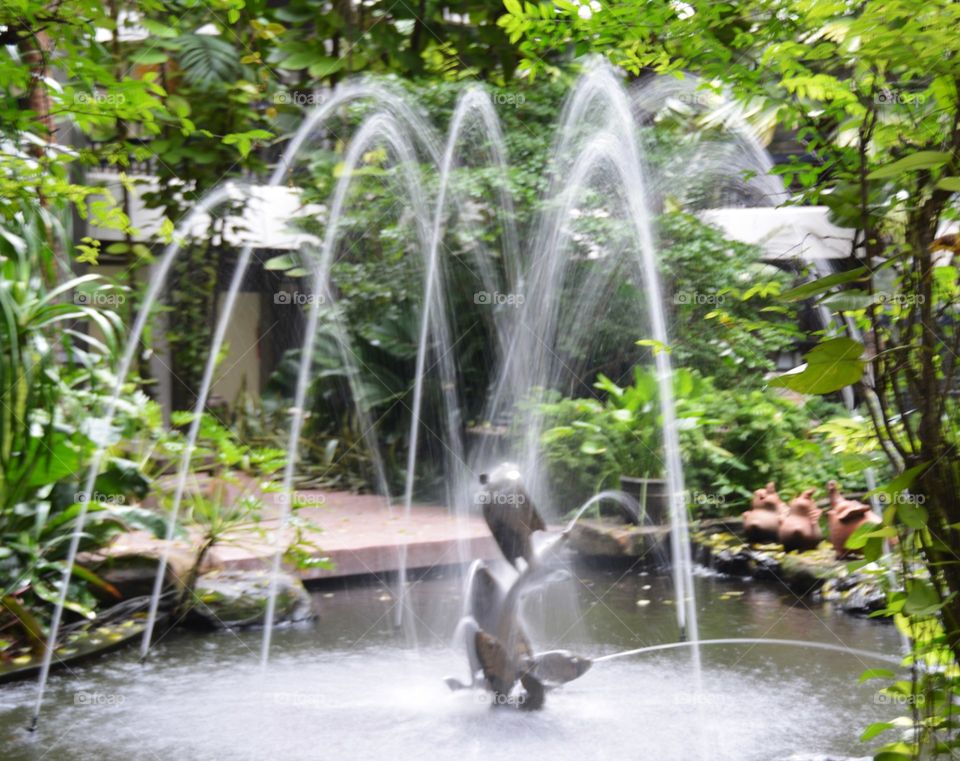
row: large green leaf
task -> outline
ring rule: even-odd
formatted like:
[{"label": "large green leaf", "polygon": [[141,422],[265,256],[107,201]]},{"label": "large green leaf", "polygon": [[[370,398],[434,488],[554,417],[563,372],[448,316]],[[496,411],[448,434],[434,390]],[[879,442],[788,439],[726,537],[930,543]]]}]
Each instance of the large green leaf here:
[{"label": "large green leaf", "polygon": [[770,380],[770,386],[783,387],[804,394],[824,394],[834,392],[861,379],[865,363],[861,358],[864,352],[863,344],[848,338],[843,337],[826,340],[804,355],[805,363],[795,370]]},{"label": "large green leaf", "polygon": [[892,178],[910,172],[939,167],[948,162],[951,157],[951,153],[940,151],[919,151],[899,160],[890,163],[870,173],[867,179],[883,179]]},{"label": "large green leaf", "polygon": [[928,581],[916,579],[907,582],[907,598],[904,608],[904,612],[910,615],[933,615],[940,609],[941,603],[938,593]]},{"label": "large green leaf", "polygon": [[863,278],[867,273],[867,268],[862,266],[850,270],[836,273],[810,281],[783,293],[780,298],[792,301],[803,300],[823,293],[837,286]]}]

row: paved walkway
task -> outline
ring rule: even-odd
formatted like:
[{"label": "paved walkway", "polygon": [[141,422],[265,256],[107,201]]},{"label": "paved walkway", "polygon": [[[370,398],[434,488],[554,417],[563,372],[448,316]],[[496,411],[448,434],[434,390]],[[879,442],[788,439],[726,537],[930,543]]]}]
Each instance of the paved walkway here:
[{"label": "paved walkway", "polygon": [[[413,505],[408,518],[400,504],[391,511],[382,497],[338,492],[301,491],[296,494],[300,508],[295,514],[317,528],[306,532],[305,537],[318,547],[312,556],[329,558],[334,564],[333,569],[309,568],[296,571],[305,580],[382,573],[396,570],[405,551],[408,569],[416,569],[463,563],[476,558],[493,559],[500,553],[481,516],[472,516],[459,520],[441,506]],[[229,543],[217,545],[208,552],[204,570],[216,568],[264,568],[272,553],[270,532],[278,526],[281,495],[269,494],[263,496],[267,509],[261,532],[251,530],[238,533]],[[144,532],[134,532],[120,537],[107,552],[115,558],[127,555],[158,555],[163,542]],[[171,550],[171,566],[174,573],[184,573],[192,561],[193,551],[188,540],[177,540]]]}]

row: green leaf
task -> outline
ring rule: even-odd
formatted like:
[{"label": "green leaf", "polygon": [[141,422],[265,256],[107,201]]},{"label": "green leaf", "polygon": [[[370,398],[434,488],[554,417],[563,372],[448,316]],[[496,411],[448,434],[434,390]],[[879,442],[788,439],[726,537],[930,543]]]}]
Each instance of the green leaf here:
[{"label": "green leaf", "polygon": [[860,675],[859,680],[860,683],[873,679],[892,679],[895,677],[895,673],[891,670],[882,668],[874,668],[872,669],[867,669]]},{"label": "green leaf", "polygon": [[226,135],[222,138],[222,142],[227,145],[235,145],[243,157],[246,158],[250,152],[254,141],[272,138],[274,134],[262,129],[255,129],[240,133],[231,133]]},{"label": "green leaf", "polygon": [[[927,466],[926,462],[910,468],[897,476],[889,482],[870,491],[864,496],[868,498],[877,495],[883,495],[886,503],[891,504],[898,504],[898,498],[904,490],[909,489],[917,478]],[[922,525],[911,525],[897,509],[902,522],[912,528],[922,528]],[[914,512],[909,515],[909,520],[919,520],[918,514]],[[926,515],[923,510],[923,521],[925,525]]]},{"label": "green leaf", "polygon": [[139,19],[139,22],[153,37],[168,38],[175,38],[177,34],[176,30],[156,20],[147,18]]},{"label": "green leaf", "polygon": [[794,370],[768,381],[770,386],[787,388],[802,394],[827,394],[859,381],[863,374],[864,362],[860,358],[865,350],[862,344],[849,338],[842,337],[826,340],[804,355],[805,364]]},{"label": "green leaf", "polygon": [[865,291],[858,289],[850,289],[827,295],[818,303],[834,312],[844,312],[855,311],[865,309],[877,300]]},{"label": "green leaf", "polygon": [[823,293],[837,286],[863,278],[869,272],[864,265],[850,270],[833,274],[805,283],[782,294],[780,298],[791,301],[803,300]]},{"label": "green leaf", "polygon": [[268,259],[264,264],[264,269],[271,271],[286,270],[295,267],[298,263],[298,259],[291,254],[283,254]]},{"label": "green leaf", "polygon": [[583,454],[592,455],[604,454],[607,451],[605,446],[601,443],[590,441],[586,441],[581,445],[580,450]]},{"label": "green leaf", "polygon": [[903,524],[910,528],[917,530],[923,529],[927,525],[928,515],[926,509],[919,505],[907,502],[897,505],[897,515]]},{"label": "green leaf", "polygon": [[162,50],[154,49],[149,49],[140,51],[131,56],[130,61],[140,65],[153,65],[165,63],[168,59],[168,54]]},{"label": "green leaf", "polygon": [[870,725],[865,729],[860,738],[861,742],[866,742],[888,730],[893,728],[894,724],[890,722],[877,722]]},{"label": "green leaf", "polygon": [[654,356],[655,356],[662,352],[671,353],[671,347],[664,343],[653,339],[640,339],[635,342],[637,346],[652,347]]},{"label": "green leaf", "polygon": [[117,588],[90,570],[80,565],[74,565],[73,570],[73,575],[88,582],[90,584],[104,590],[113,597],[120,599],[122,595]]},{"label": "green leaf", "polygon": [[324,57],[320,60],[317,60],[308,67],[308,74],[312,77],[318,79],[324,79],[329,77],[341,69],[344,64],[344,60],[331,57]]},{"label": "green leaf", "polygon": [[907,582],[908,593],[904,609],[905,613],[911,615],[926,616],[933,615],[941,609],[941,602],[937,592],[930,583],[924,580],[914,579]]},{"label": "green leaf", "polygon": [[870,173],[866,178],[871,179],[885,179],[895,177],[905,173],[938,167],[948,162],[951,157],[951,153],[939,151],[921,151],[886,165]]},{"label": "green leaf", "polygon": [[937,188],[953,192],[960,192],[960,177],[943,177],[937,184]]}]

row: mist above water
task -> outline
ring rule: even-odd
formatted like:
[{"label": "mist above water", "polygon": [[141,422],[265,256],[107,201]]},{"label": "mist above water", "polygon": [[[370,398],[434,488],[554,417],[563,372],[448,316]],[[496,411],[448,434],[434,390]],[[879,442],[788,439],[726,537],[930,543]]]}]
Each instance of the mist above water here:
[{"label": "mist above water", "polygon": [[[362,370],[338,312],[330,270],[340,254],[353,184],[368,152],[382,148],[394,173],[410,225],[422,286],[404,489],[392,494],[374,420],[360,403],[355,413],[371,459],[375,485],[393,512],[410,510],[425,438],[440,452],[448,508],[461,519],[469,515],[477,477],[505,457],[518,462],[526,488],[545,516],[557,519],[566,512],[547,477],[540,444],[544,421],[536,406],[554,391],[592,393],[591,369],[568,349],[589,344],[617,286],[626,281],[637,287],[638,298],[620,318],[636,326],[636,337],[665,348],[670,342],[652,221],[662,200],[662,180],[648,165],[642,137],[658,99],[677,95],[654,86],[629,91],[616,71],[600,63],[588,67],[571,91],[557,125],[541,213],[521,245],[506,180],[509,161],[494,105],[481,89],[465,90],[442,137],[404,96],[383,83],[360,81],[339,86],[325,103],[305,117],[268,183],[286,184],[331,119],[348,104],[365,103],[372,108],[348,140],[320,241],[300,253],[314,298],[310,300],[291,415],[283,489],[294,488],[317,329],[321,323],[332,331],[355,399],[359,399]],[[550,702],[549,717],[512,717],[482,733],[473,725],[488,718],[477,697],[447,696],[435,672],[451,658],[424,645],[411,604],[404,546],[397,547],[396,622],[406,634],[397,646],[357,657],[328,654],[271,661],[275,588],[259,648],[260,673],[234,667],[251,656],[245,651],[229,656],[230,674],[201,659],[202,668],[150,664],[128,687],[139,699],[118,708],[117,726],[135,723],[182,752],[188,744],[197,758],[214,758],[222,746],[235,758],[267,758],[280,742],[297,751],[347,749],[355,758],[382,757],[385,746],[418,753],[425,733],[446,735],[454,747],[469,735],[472,755],[487,757],[511,737],[517,752],[535,752],[538,742],[549,738],[551,758],[575,757],[602,746],[612,758],[630,757],[637,740],[617,726],[642,725],[657,758],[689,758],[689,739],[678,725],[655,719],[665,704],[675,713],[683,695],[708,694],[714,685],[726,695],[747,695],[787,717],[792,702],[780,693],[786,681],[766,685],[749,674],[701,673],[697,591],[694,583],[669,351],[623,348],[655,368],[661,406],[663,470],[669,493],[672,559],[672,630],[666,641],[687,638],[693,646],[669,657],[662,668],[627,661],[598,670]],[[470,448],[465,438],[465,409],[459,363],[462,316],[453,313],[450,296],[455,267],[470,270],[479,320],[489,326],[490,385],[483,404],[483,421],[511,420],[524,436],[512,452],[490,436]],[[249,194],[243,186],[226,185],[210,193],[183,224],[153,274],[127,346],[112,402],[102,415],[108,428],[138,345],[183,242],[219,208]],[[487,166],[502,179],[496,200],[496,251],[479,241],[460,262],[445,255],[448,236],[464,233],[481,242],[484,222],[469,215],[452,178],[464,163]],[[721,750],[714,758],[741,758],[759,736],[779,737],[755,720],[756,709],[729,701],[705,718],[698,743],[728,732],[730,756]],[[732,186],[745,197],[774,198],[780,190],[761,181],[734,179],[728,143],[696,145],[702,171],[692,172],[691,187]],[[240,253],[212,341],[194,411],[205,410],[217,362],[253,253],[249,246]],[[294,680],[318,683],[317,721],[254,696]],[[173,534],[199,430],[199,416],[190,427],[175,486],[169,526]],[[167,556],[162,557],[140,656],[150,655]],[[601,220],[616,233],[598,254],[583,220]],[[756,145],[737,137],[753,168],[762,169],[769,160]],[[41,676],[33,715],[42,707],[51,663],[48,656]],[[217,705],[217,724],[204,733],[202,705]],[[86,483],[89,495],[103,459],[103,449],[95,455]],[[810,722],[830,723],[815,701],[807,701]],[[436,406],[439,425],[428,429],[422,420],[426,405]],[[593,256],[602,261],[585,278],[576,263]],[[82,516],[67,561],[72,568],[83,527]],[[654,689],[656,697],[637,697],[637,684]],[[62,599],[49,638],[58,639]],[[461,543],[458,561],[468,562],[467,543]],[[282,548],[277,546],[271,564],[279,570]],[[428,379],[441,393],[427,399]],[[460,612],[454,605],[447,613],[452,626]],[[528,727],[517,738],[510,727]]]}]

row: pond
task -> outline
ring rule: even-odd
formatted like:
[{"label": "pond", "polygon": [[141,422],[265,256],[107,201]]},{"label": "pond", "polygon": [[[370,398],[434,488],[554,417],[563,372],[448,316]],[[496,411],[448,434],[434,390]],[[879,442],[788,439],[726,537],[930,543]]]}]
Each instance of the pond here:
[{"label": "pond", "polygon": [[[313,592],[319,619],[313,624],[276,630],[271,663],[265,674],[259,667],[260,631],[201,633],[176,631],[164,637],[145,666],[138,665],[135,647],[52,677],[41,728],[35,736],[25,731],[35,687],[32,681],[0,688],[0,730],[5,761],[119,761],[180,758],[202,761],[262,759],[505,758],[596,759],[783,759],[795,755],[868,756],[869,748],[856,739],[867,724],[895,715],[895,708],[856,678],[864,669],[884,664],[847,654],[773,645],[704,647],[701,690],[696,691],[687,649],[637,655],[595,664],[583,677],[548,695],[545,709],[535,714],[491,707],[486,693],[448,691],[443,676],[467,677],[463,654],[449,645],[459,604],[459,577],[451,573],[417,580],[411,588],[417,646],[393,627],[392,598],[387,586],[369,582],[331,585]],[[591,657],[676,639],[671,582],[667,576],[582,569],[570,583],[557,586],[527,604],[529,631],[538,649],[566,648]],[[695,579],[702,638],[739,637],[785,638],[842,645],[891,654],[900,646],[894,627],[802,603],[785,588],[701,576]]]}]

